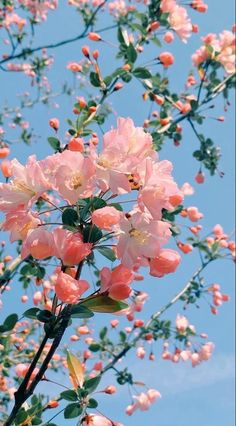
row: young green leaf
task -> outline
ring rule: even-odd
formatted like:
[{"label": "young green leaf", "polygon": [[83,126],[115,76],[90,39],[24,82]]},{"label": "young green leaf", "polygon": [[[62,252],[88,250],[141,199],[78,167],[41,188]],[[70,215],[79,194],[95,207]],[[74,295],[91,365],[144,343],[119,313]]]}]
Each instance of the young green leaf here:
[{"label": "young green leaf", "polygon": [[141,67],[134,69],[132,72],[135,77],[143,79],[147,79],[152,77],[152,75],[146,68],[142,68]]},{"label": "young green leaf", "polygon": [[99,375],[97,376],[92,378],[85,381],[84,386],[84,387],[88,392],[90,394],[94,391],[95,391],[101,380],[101,376]]},{"label": "young green leaf", "polygon": [[71,317],[76,318],[90,318],[95,315],[94,314],[91,310],[84,306],[81,306],[81,304],[76,304],[78,305],[73,305],[71,311]]},{"label": "young green leaf", "polygon": [[63,391],[60,395],[61,398],[66,400],[69,401],[77,401],[78,399],[78,397],[75,391],[71,390],[65,390],[67,391]]},{"label": "young green leaf", "polygon": [[64,418],[69,419],[78,417],[82,412],[83,410],[79,403],[73,403],[68,405],[67,405],[64,411]]},{"label": "young green leaf", "polygon": [[48,141],[50,145],[55,151],[59,151],[60,149],[60,142],[57,138],[53,137],[48,137]]},{"label": "young green leaf", "polygon": [[112,249],[104,247],[97,247],[97,249],[99,252],[100,253],[105,257],[111,261],[112,261],[112,262],[116,260],[116,257],[114,251]]},{"label": "young green leaf", "polygon": [[80,303],[95,312],[102,313],[113,313],[127,308],[128,306],[126,303],[119,301],[114,300],[105,295],[98,295],[87,299]]}]

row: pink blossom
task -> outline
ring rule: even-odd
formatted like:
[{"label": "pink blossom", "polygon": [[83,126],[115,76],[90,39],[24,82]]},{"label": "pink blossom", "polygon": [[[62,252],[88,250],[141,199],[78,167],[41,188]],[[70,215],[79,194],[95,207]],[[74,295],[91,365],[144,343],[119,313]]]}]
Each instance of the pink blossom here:
[{"label": "pink blossom", "polygon": [[134,275],[132,271],[121,264],[113,269],[112,271],[106,267],[102,268],[100,275],[101,284],[100,293],[107,292],[110,297],[116,300],[121,300],[125,299],[130,295],[131,289],[129,286],[133,280]]},{"label": "pink blossom", "polygon": [[183,334],[183,332],[184,334],[189,325],[188,319],[184,316],[182,316],[178,314],[176,318],[176,328],[178,332]]},{"label": "pink blossom", "polygon": [[174,55],[173,57],[172,53],[168,52],[164,52],[160,53],[159,57],[158,57],[162,65],[166,68],[167,68],[172,65],[173,65],[174,61]]},{"label": "pink blossom", "polygon": [[192,195],[194,192],[194,188],[187,182],[186,182],[182,185],[181,190],[181,192],[185,195],[183,196]]},{"label": "pink blossom", "polygon": [[119,223],[122,214],[116,208],[108,206],[105,206],[105,207],[98,209],[93,212],[91,217],[92,223],[99,227],[99,228],[107,230],[111,230],[113,225],[115,225]]},{"label": "pink blossom", "polygon": [[179,203],[183,200],[183,196],[176,183],[173,178],[172,173],[173,168],[172,163],[166,160],[155,163],[149,159],[144,163],[142,164],[142,168],[145,169],[144,174],[139,168],[138,171],[143,176],[141,180],[142,184],[142,188],[138,197],[139,205],[143,203],[152,215],[153,219],[157,220],[161,219],[162,215],[162,209],[173,210],[173,197],[179,196]]},{"label": "pink blossom", "polygon": [[74,152],[67,150],[63,152],[56,158],[57,164],[54,177],[55,179],[55,186],[59,193],[68,203],[73,204],[77,202],[79,198],[85,198],[90,197],[93,193],[95,183],[94,179],[95,175],[95,165],[90,157],[85,157],[79,152]]},{"label": "pink blossom", "polygon": [[182,41],[186,43],[188,38],[191,36],[192,30],[192,26],[191,21],[188,16],[186,9],[184,7],[176,5],[171,11],[169,16],[168,17],[168,21],[170,25],[170,26],[176,33]]},{"label": "pink blossom", "polygon": [[29,231],[26,238],[23,243],[21,253],[23,259],[30,254],[36,259],[44,259],[48,257],[53,256],[54,252],[54,242],[52,234],[46,230],[41,227],[36,229]]},{"label": "pink blossom", "polygon": [[91,253],[92,245],[91,243],[84,243],[82,236],[79,232],[73,233],[67,230],[61,228],[57,228],[53,231],[54,247],[54,255],[60,259],[64,265],[69,266],[77,265]]},{"label": "pink blossom", "polygon": [[175,272],[181,260],[181,258],[178,252],[174,250],[170,249],[162,249],[159,254],[156,258],[150,260],[150,275],[157,277],[162,277],[167,274]]},{"label": "pink blossom", "polygon": [[46,191],[51,188],[51,185],[46,178],[39,162],[37,162],[35,156],[30,156],[25,167],[22,165],[15,159],[11,161],[13,179],[8,183],[0,183],[0,210],[6,212],[21,209],[31,205]]},{"label": "pink blossom", "polygon": [[206,344],[202,345],[202,346],[199,352],[199,356],[201,360],[205,361],[209,360],[211,356],[215,346],[213,343],[214,342],[207,342]]},{"label": "pink blossom", "polygon": [[169,44],[173,42],[174,38],[174,36],[172,32],[171,31],[167,31],[164,36],[163,38],[165,42]]},{"label": "pink blossom", "polygon": [[20,210],[10,211],[6,214],[5,222],[3,222],[2,227],[3,230],[10,231],[10,241],[12,242],[18,240],[23,240],[26,238],[28,231],[33,229],[37,227],[41,222],[36,212],[27,211],[23,209]]},{"label": "pink blossom", "polygon": [[160,251],[161,246],[165,244],[171,236],[170,229],[170,225],[166,222],[152,220],[149,215],[138,211],[130,214],[128,218],[124,217],[120,222],[119,228],[118,232],[119,232],[117,248],[117,256],[120,258],[123,265],[131,269],[136,264],[147,265],[147,259],[157,257]]},{"label": "pink blossom", "polygon": [[33,302],[35,306],[36,304],[36,306],[40,303],[41,303],[43,299],[43,295],[41,291],[38,291],[34,293],[33,298]]},{"label": "pink blossom", "polygon": [[145,347],[140,346],[142,347],[138,347],[136,353],[137,357],[140,359],[144,359],[146,352],[144,348]]},{"label": "pink blossom", "polygon": [[70,62],[69,64],[68,62],[67,69],[75,73],[80,72],[81,72],[83,68],[82,69],[82,65],[77,62]]},{"label": "pink blossom", "polygon": [[82,426],[113,426],[114,423],[112,422],[106,417],[98,415],[95,415],[91,414],[93,415],[87,415],[83,421]]},{"label": "pink blossom", "polygon": [[174,8],[175,10],[176,4],[176,0],[161,0],[160,8],[163,13],[169,13],[173,12]]},{"label": "pink blossom", "polygon": [[97,177],[103,191],[110,187],[113,193],[130,192],[130,186],[127,176],[124,174],[132,174],[135,170],[137,165],[145,158],[149,156],[154,156],[155,154],[152,148],[152,138],[150,134],[144,132],[143,128],[139,127],[135,128],[133,121],[129,118],[119,118],[117,124],[117,128],[110,131],[105,134],[104,137],[103,149],[98,158],[97,163]]},{"label": "pink blossom", "polygon": [[87,291],[90,286],[88,282],[85,280],[77,280],[75,279],[63,272],[59,272],[55,285],[55,291],[57,296],[61,301],[65,303],[74,304],[78,303],[79,300],[82,294],[86,291]]},{"label": "pink blossom", "polygon": [[159,392],[154,389],[149,389],[146,394],[143,392],[138,395],[133,396],[134,401],[135,400],[134,404],[129,406],[126,408],[126,412],[128,415],[132,415],[135,410],[139,409],[142,411],[146,411],[150,408],[151,404],[155,402],[157,398],[161,398],[161,396],[160,392]]},{"label": "pink blossom", "polygon": [[192,222],[196,222],[202,218],[203,218],[203,214],[199,212],[198,208],[193,206],[189,207],[186,210],[188,217]]}]

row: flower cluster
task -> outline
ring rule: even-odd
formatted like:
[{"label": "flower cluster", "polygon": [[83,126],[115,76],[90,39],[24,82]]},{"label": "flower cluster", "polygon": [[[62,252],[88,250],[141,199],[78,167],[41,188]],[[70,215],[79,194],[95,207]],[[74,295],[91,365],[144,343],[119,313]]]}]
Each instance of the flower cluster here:
[{"label": "flower cluster", "polygon": [[225,30],[217,36],[216,34],[210,33],[202,38],[204,45],[199,48],[192,56],[192,59],[194,66],[199,66],[203,64],[207,61],[214,61],[220,63],[224,68],[227,74],[233,74],[235,71],[235,36],[233,32]]},{"label": "flower cluster", "polygon": [[[180,262],[180,256],[175,250],[163,248],[171,236],[171,224],[161,217],[163,209],[172,212],[183,200],[183,192],[179,189],[172,176],[172,164],[168,161],[158,161],[156,153],[153,149],[151,136],[140,127],[135,127],[131,119],[119,118],[117,127],[104,135],[102,151],[97,152],[97,140],[92,139],[87,142],[80,138],[77,145],[75,137],[56,153],[39,161],[32,155],[24,167],[15,159],[10,162],[11,178],[9,182],[0,184],[0,210],[7,214],[2,228],[10,232],[11,241],[22,240],[21,256],[24,260],[30,255],[34,258],[40,260],[55,256],[61,263],[55,284],[55,290],[59,299],[66,303],[76,303],[80,297],[89,287],[87,281],[77,279],[74,267],[87,259],[100,243],[107,244],[107,239],[112,239],[112,255],[122,262],[114,269],[103,268],[100,275],[101,285],[100,292],[109,294],[111,298],[118,300],[126,299],[131,291],[130,284],[134,278],[134,274],[141,266],[150,267],[150,274],[159,277],[175,271]],[[46,204],[52,204],[58,212],[62,212],[62,224],[58,219],[52,222],[44,221],[42,215],[37,212],[37,204],[40,200]],[[131,193],[136,194],[134,207],[128,212],[120,211],[120,206],[112,202],[118,196],[118,204],[122,196]],[[50,125],[57,133],[60,121],[51,118]],[[67,214],[72,215],[71,226],[65,230],[65,218]],[[58,198],[62,203],[62,208],[56,205]],[[99,234],[94,237],[95,229]]]}]

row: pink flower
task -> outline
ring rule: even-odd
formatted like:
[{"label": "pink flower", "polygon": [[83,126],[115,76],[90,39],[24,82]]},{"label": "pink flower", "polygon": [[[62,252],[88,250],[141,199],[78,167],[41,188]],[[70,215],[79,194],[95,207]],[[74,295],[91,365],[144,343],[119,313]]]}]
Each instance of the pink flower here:
[{"label": "pink flower", "polygon": [[36,229],[29,231],[26,238],[23,243],[21,253],[23,259],[30,254],[36,259],[44,259],[54,255],[54,242],[52,234],[48,231],[41,227]]},{"label": "pink flower", "polygon": [[143,127],[135,127],[133,121],[129,118],[119,118],[117,124],[117,129],[113,129],[104,135],[104,140],[103,149],[97,160],[97,177],[102,190],[105,190],[111,188],[112,192],[117,194],[120,193],[129,192],[131,188],[128,179],[126,175],[131,174],[135,171],[137,165],[145,158],[149,156],[154,156],[155,154],[152,148],[152,138],[150,134],[144,132]]},{"label": "pink flower", "polygon": [[30,156],[26,166],[21,165],[16,159],[11,160],[12,173],[13,177],[10,183],[0,183],[0,210],[7,212],[13,210],[13,211],[30,206],[46,191],[51,188],[51,185],[46,178],[39,162],[37,162],[35,156]]},{"label": "pink flower", "polygon": [[60,272],[58,275],[55,285],[55,292],[57,296],[61,301],[65,303],[74,304],[78,303],[79,300],[81,295],[86,291],[87,291],[90,286],[89,283],[85,280],[77,280],[66,274],[67,273]]},{"label": "pink flower", "polygon": [[140,359],[144,359],[146,352],[144,348],[145,347],[138,347],[136,353],[137,357]]},{"label": "pink flower", "polygon": [[181,191],[184,195],[185,196],[192,195],[194,192],[194,188],[187,182],[186,182],[182,185],[181,190]]},{"label": "pink flower", "polygon": [[171,13],[174,9],[176,6],[176,0],[161,0],[160,8],[163,13]]},{"label": "pink flower", "polygon": [[150,389],[147,391],[147,395],[150,402],[152,403],[156,401],[156,399],[161,398],[161,396],[160,392],[154,389]]},{"label": "pink flower", "polygon": [[37,227],[41,222],[36,212],[32,212],[21,209],[23,210],[10,211],[6,214],[6,218],[2,225],[2,229],[10,232],[10,241],[12,242],[18,240],[23,240],[26,238],[28,231],[33,229]]},{"label": "pink flower", "polygon": [[135,401],[135,403],[134,404],[127,407],[126,412],[128,415],[132,415],[135,410],[139,409],[142,411],[146,411],[150,408],[151,404],[155,402],[157,398],[161,398],[161,393],[154,389],[149,389],[146,393],[142,392],[142,393],[138,395],[133,397]]},{"label": "pink flower", "polygon": [[162,249],[159,254],[156,258],[150,260],[150,275],[157,277],[162,277],[167,274],[175,272],[175,271],[180,263],[181,259],[181,258],[178,252],[174,250],[170,249]]},{"label": "pink flower", "polygon": [[34,293],[33,298],[33,302],[36,307],[43,299],[43,295],[41,291],[38,291]]},{"label": "pink flower", "polygon": [[162,52],[161,54],[160,52],[159,59],[162,65],[166,68],[167,68],[172,65],[173,65],[174,61],[174,56],[169,52]]},{"label": "pink flower", "polygon": [[167,31],[164,36],[163,38],[165,42],[169,44],[173,42],[174,38],[174,36],[172,32],[168,31]]},{"label": "pink flower", "polygon": [[113,426],[114,422],[112,422],[107,418],[103,416],[97,415],[93,415],[93,414],[91,415],[87,415],[83,421],[82,426]]},{"label": "pink flower", "polygon": [[199,356],[201,360],[205,361],[209,360],[211,356],[215,346],[212,342],[207,342],[206,344],[202,345],[202,346],[199,352]]},{"label": "pink flower", "polygon": [[191,207],[193,206],[189,207],[186,210],[188,217],[192,222],[196,222],[202,218],[203,218],[203,214],[199,212],[199,211],[197,207]]},{"label": "pink flower", "polygon": [[196,352],[194,352],[191,356],[191,360],[193,368],[194,367],[200,364],[201,360],[199,354]]},{"label": "pink flower", "polygon": [[168,21],[170,25],[170,26],[176,33],[182,41],[186,43],[188,38],[191,36],[192,30],[192,25],[191,21],[188,16],[186,9],[183,7],[176,5],[170,13],[168,17]]},{"label": "pink flower", "polygon": [[91,243],[84,243],[81,235],[79,232],[73,233],[67,230],[61,228],[57,228],[53,231],[54,245],[54,255],[60,259],[64,265],[69,266],[77,265],[91,253],[92,245]]},{"label": "pink flower", "polygon": [[94,224],[100,228],[107,230],[111,230],[113,225],[115,225],[119,223],[122,214],[116,208],[107,206],[102,208],[101,208],[94,211],[91,217],[93,225]]},{"label": "pink flower", "polygon": [[[142,188],[139,195],[138,200],[139,204],[142,210],[142,202],[152,215],[153,219],[157,220],[161,219],[162,215],[162,209],[172,210],[175,203],[172,201],[176,198],[178,200],[177,204],[183,201],[183,196],[172,176],[172,172],[173,168],[172,163],[166,160],[155,163],[149,159],[147,159],[145,168],[146,168],[143,176],[141,180],[142,184]],[[138,170],[139,173],[143,174],[139,169]],[[144,164],[142,166],[144,169]]]},{"label": "pink flower", "polygon": [[176,328],[178,332],[182,334],[185,333],[186,329],[189,327],[189,323],[187,318],[184,316],[182,316],[178,314],[176,318]]},{"label": "pink flower", "polygon": [[104,392],[107,394],[111,394],[109,395],[116,393],[117,391],[116,387],[113,385],[108,385],[104,390]]},{"label": "pink flower", "polygon": [[94,179],[95,175],[95,165],[90,157],[85,157],[79,152],[74,152],[67,150],[60,154],[57,158],[58,163],[55,172],[55,186],[59,193],[68,203],[73,204],[77,202],[79,198],[85,198],[90,197],[93,193],[95,183]]},{"label": "pink flower", "polygon": [[59,120],[56,118],[51,118],[49,121],[49,123],[50,127],[54,129],[56,132],[59,128],[59,124],[60,126]]},{"label": "pink flower", "polygon": [[116,300],[123,300],[127,298],[131,292],[131,288],[129,286],[133,280],[134,275],[132,271],[121,264],[113,269],[112,271],[106,267],[102,268],[100,274],[101,286],[100,291],[101,293],[108,292],[110,297]]},{"label": "pink flower", "polygon": [[82,69],[82,65],[77,62],[70,62],[69,64],[68,62],[67,69],[75,73],[80,72],[81,72],[83,68]]},{"label": "pink flower", "polygon": [[130,214],[128,218],[124,217],[120,222],[117,249],[117,256],[120,258],[123,265],[131,269],[136,264],[143,265],[147,265],[147,259],[157,257],[160,251],[161,246],[167,242],[171,235],[170,226],[167,222],[152,220],[149,215],[138,211]]}]

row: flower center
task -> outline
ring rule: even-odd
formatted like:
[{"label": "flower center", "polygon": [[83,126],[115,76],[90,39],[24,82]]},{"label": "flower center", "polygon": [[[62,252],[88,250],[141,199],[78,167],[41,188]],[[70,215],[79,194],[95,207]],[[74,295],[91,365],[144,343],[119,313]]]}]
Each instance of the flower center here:
[{"label": "flower center", "polygon": [[25,184],[25,182],[17,180],[16,178],[13,183],[14,187],[21,192],[28,194],[31,198],[32,197],[37,193],[35,192]]},{"label": "flower center", "polygon": [[147,232],[143,232],[138,230],[134,228],[129,231],[129,233],[130,237],[135,239],[138,243],[142,245],[146,243],[148,239],[148,234]]},{"label": "flower center", "polygon": [[76,173],[72,175],[70,182],[71,187],[75,190],[82,186],[83,182],[82,178],[79,172],[76,172]]}]

